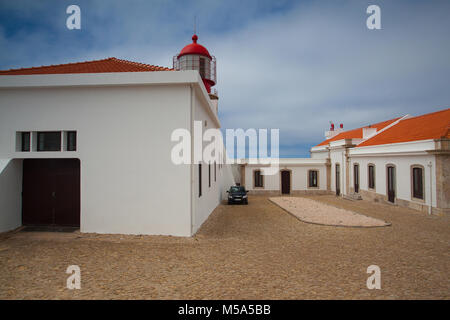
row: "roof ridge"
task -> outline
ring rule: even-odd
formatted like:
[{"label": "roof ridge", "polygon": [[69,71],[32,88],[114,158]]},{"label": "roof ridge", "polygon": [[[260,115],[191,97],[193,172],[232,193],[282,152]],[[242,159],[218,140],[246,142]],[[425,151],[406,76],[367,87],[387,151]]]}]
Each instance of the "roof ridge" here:
[{"label": "roof ridge", "polygon": [[94,60],[89,60],[78,62],[73,62],[57,64],[45,65],[38,66],[32,67],[19,68],[11,69],[0,70],[0,72],[18,71],[21,70],[23,71],[28,70],[38,69],[55,67],[62,66],[75,65],[80,64],[84,64],[97,62],[110,60],[112,59],[116,59],[113,57],[109,57],[109,58]]},{"label": "roof ridge", "polygon": [[375,126],[386,122],[393,121],[395,122],[396,121],[404,117],[397,117],[395,118],[394,118],[378,122],[374,123],[359,127],[353,129],[347,130],[340,132],[339,131],[339,135],[341,133],[349,132],[355,130],[366,128],[371,128]]},{"label": "roof ridge", "polygon": [[0,70],[0,74],[4,73],[13,72],[29,71],[42,70],[42,69],[46,70],[51,68],[60,67],[75,66],[92,64],[100,62],[111,61],[117,62],[139,67],[151,69],[155,69],[158,71],[167,71],[174,70],[169,68],[160,66],[147,64],[128,60],[123,59],[119,59],[115,57],[107,57],[109,58],[94,60],[89,60],[77,62],[73,62],[57,64],[45,65],[32,67],[20,68]]},{"label": "roof ridge", "polygon": [[113,57],[111,58],[109,58],[116,61],[133,65],[148,67],[153,68],[160,68],[170,70],[172,69],[169,68],[156,65],[154,65],[138,62],[128,60],[124,59],[121,59]]},{"label": "roof ridge", "polygon": [[371,128],[377,125],[382,124],[386,122],[392,121],[394,122],[404,117],[397,117],[395,118],[394,118],[382,121],[375,123],[370,124],[368,125],[357,128],[357,129],[370,128]]},{"label": "roof ridge", "polygon": [[[388,126],[390,126],[394,123],[397,123],[400,119],[404,119],[406,117],[404,116],[400,117],[398,117],[378,122],[370,124],[352,129],[338,132],[332,137],[325,140],[324,140],[313,147],[323,146],[328,144],[331,142],[339,140],[337,138],[350,134],[355,133],[355,134],[359,132],[361,129],[361,135],[364,128],[377,128],[377,132],[378,132]],[[378,128],[381,124],[382,129],[378,129]]]},{"label": "roof ridge", "polygon": [[[407,114],[402,117],[395,118],[393,122],[387,125],[383,128],[379,130],[378,130],[371,136],[363,141],[361,141],[358,145],[363,143],[372,139],[383,132],[387,130],[388,130],[402,121],[405,120],[409,119],[409,114]],[[386,120],[389,121],[391,120]]]},{"label": "roof ridge", "polygon": [[390,127],[379,134],[359,144],[358,147],[375,146],[380,145],[400,143],[405,142],[420,141],[434,139],[450,139],[450,108],[448,108],[417,116],[408,118],[398,121],[397,125]]},{"label": "roof ridge", "polygon": [[427,113],[423,114],[410,117],[406,119],[403,119],[405,120],[403,121],[410,120],[422,117],[435,115],[435,114],[447,111],[450,111],[450,107],[448,108],[436,111],[429,113]]}]

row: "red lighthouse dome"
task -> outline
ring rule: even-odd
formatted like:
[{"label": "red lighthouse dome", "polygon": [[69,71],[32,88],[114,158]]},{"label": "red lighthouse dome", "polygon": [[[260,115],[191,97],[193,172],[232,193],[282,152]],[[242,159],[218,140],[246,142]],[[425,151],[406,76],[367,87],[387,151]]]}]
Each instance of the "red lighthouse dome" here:
[{"label": "red lighthouse dome", "polygon": [[202,78],[203,82],[208,93],[212,92],[210,88],[216,84],[216,60],[214,56],[211,56],[207,49],[203,46],[197,43],[198,37],[195,33],[192,37],[192,43],[185,46],[178,55],[174,56],[173,61],[173,68],[176,70],[197,70]]},{"label": "red lighthouse dome", "polygon": [[212,58],[209,53],[207,49],[203,46],[197,43],[198,37],[195,33],[192,37],[193,42],[192,43],[187,45],[183,48],[178,56],[179,59],[182,55],[197,54]]}]

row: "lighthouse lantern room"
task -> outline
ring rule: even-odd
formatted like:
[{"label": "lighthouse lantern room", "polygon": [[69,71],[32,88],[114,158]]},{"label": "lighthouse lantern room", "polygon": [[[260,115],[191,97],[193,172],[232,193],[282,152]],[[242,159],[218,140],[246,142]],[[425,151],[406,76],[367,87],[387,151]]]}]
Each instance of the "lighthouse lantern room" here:
[{"label": "lighthouse lantern room", "polygon": [[176,70],[198,70],[201,77],[208,93],[211,93],[211,87],[216,84],[216,61],[215,57],[210,55],[207,49],[203,46],[197,43],[198,37],[195,33],[192,37],[192,43],[187,45],[183,48],[179,54],[173,57],[173,68]]}]

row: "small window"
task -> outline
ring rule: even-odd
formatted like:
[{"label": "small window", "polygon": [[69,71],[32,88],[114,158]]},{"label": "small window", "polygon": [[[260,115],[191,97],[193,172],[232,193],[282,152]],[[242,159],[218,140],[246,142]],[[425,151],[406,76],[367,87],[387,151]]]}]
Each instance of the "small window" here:
[{"label": "small window", "polygon": [[211,163],[209,163],[208,166],[208,173],[209,175],[208,174],[209,187],[211,187]]},{"label": "small window", "polygon": [[254,173],[254,184],[255,188],[263,188],[264,184],[263,183],[263,175],[262,175],[260,170],[255,170]]},{"label": "small window", "polygon": [[65,134],[67,134],[66,138],[67,146],[67,151],[76,151],[76,144],[77,132],[75,131],[69,131]]},{"label": "small window", "polygon": [[21,135],[21,151],[26,152],[30,151],[30,132],[22,132]]},{"label": "small window", "polygon": [[354,173],[353,177],[354,181],[354,191],[355,193],[359,193],[359,166],[358,164],[354,164]]},{"label": "small window", "polygon": [[37,151],[61,151],[61,132],[59,131],[57,132],[38,132],[37,135]]},{"label": "small window", "polygon": [[314,170],[310,170],[309,172],[308,187],[313,188],[317,188],[318,186],[318,171]]},{"label": "small window", "polygon": [[375,166],[373,165],[369,165],[368,168],[368,188],[373,189],[375,189]]},{"label": "small window", "polygon": [[423,184],[423,169],[418,167],[414,167],[413,170],[413,197],[417,199],[424,199]]},{"label": "small window", "polygon": [[215,183],[217,180],[216,179],[217,171],[216,160],[214,163],[214,179]]},{"label": "small window", "polygon": [[202,166],[200,163],[198,166],[199,182],[199,197],[201,197],[202,193]]}]

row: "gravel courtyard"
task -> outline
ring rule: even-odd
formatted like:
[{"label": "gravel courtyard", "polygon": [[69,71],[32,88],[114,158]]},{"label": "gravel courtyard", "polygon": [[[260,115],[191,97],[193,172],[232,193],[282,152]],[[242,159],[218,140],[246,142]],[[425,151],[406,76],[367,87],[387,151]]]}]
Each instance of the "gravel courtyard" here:
[{"label": "gravel courtyard", "polygon": [[293,197],[288,196],[284,197],[271,197],[269,200],[282,208],[300,220],[304,222],[322,225],[350,227],[382,227],[391,225],[388,222],[348,210],[329,205],[322,202],[302,197]]},{"label": "gravel courtyard", "polygon": [[[310,198],[335,206],[391,222],[391,226],[379,228],[349,228],[315,225],[301,222],[262,196],[249,196],[250,205],[220,205],[194,238],[183,238],[156,236],[130,236],[69,233],[40,233],[26,232],[0,234],[0,299],[279,299],[450,299],[450,217],[431,216],[408,209],[364,201],[349,201],[330,196],[319,196]],[[66,268],[70,265],[79,265],[81,269],[81,290],[66,290]],[[381,268],[381,290],[367,290],[367,266],[376,264]]]}]

